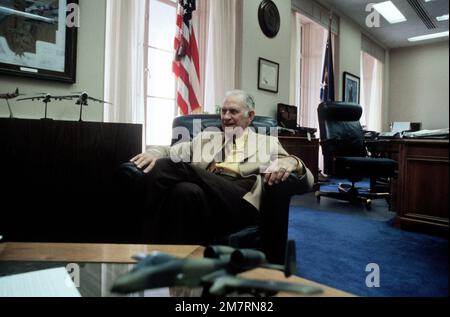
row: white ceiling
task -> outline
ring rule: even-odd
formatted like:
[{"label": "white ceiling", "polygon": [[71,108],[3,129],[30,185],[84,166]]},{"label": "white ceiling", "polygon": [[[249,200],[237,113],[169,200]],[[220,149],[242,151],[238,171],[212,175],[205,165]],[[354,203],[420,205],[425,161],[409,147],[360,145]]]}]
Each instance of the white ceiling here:
[{"label": "white ceiling", "polygon": [[323,4],[334,9],[339,13],[345,15],[358,24],[377,40],[388,48],[394,48],[417,45],[436,42],[449,41],[448,37],[437,39],[412,43],[407,40],[411,37],[441,32],[449,31],[449,21],[437,22],[436,17],[449,13],[449,4],[448,0],[435,0],[428,2],[424,0],[411,0],[418,2],[428,14],[436,27],[435,29],[429,29],[422,20],[410,4],[408,0],[391,0],[403,14],[408,21],[395,24],[389,24],[382,16],[380,20],[380,27],[375,27],[369,28],[366,24],[366,19],[370,12],[366,12],[366,6],[370,3],[377,3],[387,1],[385,0],[318,0]]}]

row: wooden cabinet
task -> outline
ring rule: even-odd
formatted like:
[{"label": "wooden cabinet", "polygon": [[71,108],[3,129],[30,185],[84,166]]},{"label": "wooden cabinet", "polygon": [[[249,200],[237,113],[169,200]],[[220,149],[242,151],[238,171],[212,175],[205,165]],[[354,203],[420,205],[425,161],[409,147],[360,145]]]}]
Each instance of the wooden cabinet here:
[{"label": "wooden cabinet", "polygon": [[448,234],[449,222],[449,206],[448,202],[449,192],[449,140],[402,140],[394,142],[398,145],[398,160],[399,166],[397,184],[396,183],[397,191],[396,203],[397,209],[396,224],[401,227],[415,229],[428,232]]},{"label": "wooden cabinet", "polygon": [[75,122],[51,120],[8,119],[1,118],[0,123],[0,184],[2,201],[0,225],[0,233],[7,240],[24,241],[91,242],[100,241],[108,234],[114,237],[129,229],[124,223],[130,216],[127,210],[119,211],[120,226],[114,227],[114,200],[117,195],[113,190],[114,175],[120,165],[142,151],[142,125],[90,122]]},{"label": "wooden cabinet", "polygon": [[311,171],[315,178],[315,182],[318,182],[319,169],[318,168],[319,143],[319,139],[309,139],[304,137],[286,136],[279,136],[279,140],[283,147],[288,153],[296,156],[303,160],[306,165]]}]

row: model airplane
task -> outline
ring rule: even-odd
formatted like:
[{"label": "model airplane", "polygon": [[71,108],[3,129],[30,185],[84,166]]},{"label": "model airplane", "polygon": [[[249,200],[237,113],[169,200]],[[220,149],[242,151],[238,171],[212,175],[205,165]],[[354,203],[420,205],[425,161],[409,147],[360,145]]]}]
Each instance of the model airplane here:
[{"label": "model airplane", "polygon": [[49,18],[39,15],[28,12],[21,11],[10,8],[4,6],[0,6],[0,14],[11,15],[19,16],[27,19],[31,19],[36,21],[43,22],[51,24],[55,24],[57,23],[57,19],[53,18]]},{"label": "model airplane", "polygon": [[19,91],[18,87],[15,92],[11,93],[0,94],[0,99],[2,99],[6,100],[7,105],[9,110],[10,116],[10,118],[14,118],[11,107],[8,100],[13,99],[21,95],[19,92]]},{"label": "model airplane", "polygon": [[76,105],[80,105],[80,115],[79,120],[81,123],[82,119],[82,112],[83,106],[88,106],[88,102],[90,101],[88,100],[106,104],[111,104],[111,103],[89,96],[87,92],[80,92],[76,93],[72,94],[74,95],[59,96],[65,99],[76,99]]},{"label": "model airplane", "polygon": [[83,106],[87,106],[89,100],[102,103],[111,104],[111,103],[98,99],[91,97],[85,92],[75,93],[71,95],[54,96],[48,93],[42,93],[37,96],[20,99],[17,101],[32,100],[30,101],[38,100],[42,100],[45,104],[45,119],[47,119],[47,107],[48,103],[52,100],[60,100],[58,101],[67,100],[71,100],[76,99],[76,105],[80,105],[80,114],[79,121],[82,122],[82,110]]},{"label": "model airplane", "polygon": [[60,100],[58,101],[67,100],[71,100],[68,98],[63,97],[65,96],[52,96],[51,94],[47,93],[40,93],[36,96],[18,99],[17,101],[24,101],[28,100],[35,101],[42,101],[45,105],[45,114],[44,119],[47,120],[47,115],[48,103],[49,103],[53,100]]},{"label": "model airplane", "polygon": [[251,279],[235,276],[240,273],[257,268],[268,268],[283,271],[287,277],[295,273],[295,242],[289,241],[287,249],[286,266],[278,265],[268,263],[263,252],[251,249],[236,249],[224,246],[210,246],[205,249],[203,258],[179,258],[165,253],[155,252],[148,255],[134,257],[140,260],[133,270],[125,275],[118,278],[112,288],[112,292],[127,294],[149,289],[177,286],[181,286],[193,288],[203,287],[203,296],[223,296],[235,293],[259,296],[270,296],[282,291],[299,293],[305,295],[314,295],[322,292],[321,288],[295,283]]}]

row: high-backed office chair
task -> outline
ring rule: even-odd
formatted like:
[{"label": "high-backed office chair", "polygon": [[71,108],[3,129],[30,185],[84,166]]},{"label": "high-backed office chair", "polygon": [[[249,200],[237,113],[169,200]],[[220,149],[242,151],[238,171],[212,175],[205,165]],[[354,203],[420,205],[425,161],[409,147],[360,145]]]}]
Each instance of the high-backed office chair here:
[{"label": "high-backed office chair", "polygon": [[[301,194],[307,191],[302,185],[297,176],[292,174],[286,182],[271,186],[266,185],[263,192],[258,222],[256,226],[247,227],[241,230],[219,240],[216,244],[226,244],[233,247],[246,248],[254,248],[261,249],[266,255],[269,261],[273,263],[284,263],[285,253],[288,231],[289,209],[290,202],[292,195]],[[191,115],[187,116],[175,118],[173,122],[173,128],[183,127],[189,130],[191,139],[199,132],[211,127],[221,128],[221,124],[220,115]],[[128,183],[128,188],[134,188],[133,191],[139,191],[139,186],[135,186],[143,176],[142,171],[130,163],[125,163],[121,167],[122,182]],[[258,132],[266,131],[268,134],[271,128],[277,127],[276,121],[272,118],[256,116],[251,126]],[[182,135],[173,135],[172,140],[172,145],[181,140]],[[194,120],[199,120],[199,124],[194,124]],[[144,241],[148,244],[152,241]],[[146,194],[141,192],[141,196]],[[180,240],[180,245],[184,242]]]},{"label": "high-backed office chair", "polygon": [[385,177],[394,177],[397,163],[394,160],[381,158],[373,158],[369,157],[365,144],[363,131],[359,121],[362,115],[362,108],[360,105],[340,102],[326,102],[319,105],[318,110],[318,114],[320,129],[320,138],[324,160],[324,172],[336,178],[347,178],[351,182],[351,186],[339,185],[338,192],[331,192],[317,191],[316,196],[319,202],[321,196],[334,198],[347,201],[354,203],[363,202],[369,210],[371,208],[371,199],[382,198],[387,198],[390,193],[361,193],[355,185],[364,178]]}]

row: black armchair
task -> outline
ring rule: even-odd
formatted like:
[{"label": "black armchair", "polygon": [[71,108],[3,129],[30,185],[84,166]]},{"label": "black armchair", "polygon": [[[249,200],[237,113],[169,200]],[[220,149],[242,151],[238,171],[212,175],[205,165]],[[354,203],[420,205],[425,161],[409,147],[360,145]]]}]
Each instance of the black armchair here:
[{"label": "black armchair", "polygon": [[[284,263],[285,253],[288,231],[289,208],[291,196],[304,193],[306,189],[302,187],[301,183],[296,175],[292,174],[286,182],[272,186],[265,186],[257,225],[243,229],[230,235],[217,243],[229,245],[233,247],[246,248],[254,248],[262,250],[267,256],[269,261],[273,263]],[[173,123],[173,128],[184,127],[189,130],[191,138],[197,133],[211,127],[221,128],[220,115],[191,115],[176,118]],[[143,189],[139,185],[144,174],[134,164],[126,163],[121,166],[119,174],[122,186],[125,184],[128,189],[136,193]],[[257,132],[262,132],[261,128],[265,128],[265,132],[269,133],[270,129],[277,126],[276,121],[270,118],[257,116],[253,121],[252,126]],[[180,140],[181,135],[173,135],[172,144],[174,144]],[[194,120],[201,120],[199,125],[194,125]],[[152,243],[152,241],[141,241],[145,243]],[[195,127],[198,131],[193,131]],[[146,195],[141,192],[140,195]]]},{"label": "black armchair", "polygon": [[318,114],[320,129],[320,136],[322,151],[324,158],[324,172],[329,175],[339,178],[346,178],[350,180],[352,184],[351,186],[340,184],[338,188],[339,192],[332,192],[316,191],[317,200],[320,201],[320,197],[324,196],[356,203],[363,202],[368,209],[370,209],[372,199],[389,197],[389,193],[376,193],[371,190],[368,194],[359,192],[355,184],[364,178],[387,177],[394,177],[397,163],[392,159],[374,158],[369,157],[365,144],[363,131],[359,121],[362,114],[362,108],[360,105],[340,102],[326,102],[319,105]]}]

